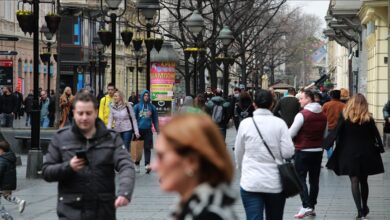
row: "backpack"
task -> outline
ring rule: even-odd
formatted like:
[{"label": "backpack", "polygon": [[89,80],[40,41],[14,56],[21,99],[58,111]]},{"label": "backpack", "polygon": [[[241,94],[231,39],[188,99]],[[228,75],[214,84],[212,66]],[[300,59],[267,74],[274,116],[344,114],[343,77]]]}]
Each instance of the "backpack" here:
[{"label": "backpack", "polygon": [[215,104],[213,108],[212,115],[212,120],[216,123],[221,123],[223,120],[223,110],[224,110],[222,105],[219,105]]}]

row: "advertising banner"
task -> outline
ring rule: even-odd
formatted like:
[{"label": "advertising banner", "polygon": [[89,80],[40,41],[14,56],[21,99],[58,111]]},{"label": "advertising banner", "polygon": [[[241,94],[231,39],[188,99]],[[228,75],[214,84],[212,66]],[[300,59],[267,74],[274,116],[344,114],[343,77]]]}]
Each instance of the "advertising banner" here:
[{"label": "advertising banner", "polygon": [[152,63],[151,68],[151,97],[152,101],[172,101],[173,97],[173,87],[175,83],[176,69],[175,70],[176,64],[174,63],[165,62],[163,63]]},{"label": "advertising banner", "polygon": [[13,61],[11,60],[0,60],[0,85],[1,87],[6,86],[8,86],[12,88],[13,84]]},{"label": "advertising banner", "polygon": [[176,71],[176,63],[172,62],[154,62],[151,66],[151,99],[153,103],[156,107],[159,115],[163,115],[170,114],[171,110],[171,105],[173,98],[173,94],[175,81]]}]

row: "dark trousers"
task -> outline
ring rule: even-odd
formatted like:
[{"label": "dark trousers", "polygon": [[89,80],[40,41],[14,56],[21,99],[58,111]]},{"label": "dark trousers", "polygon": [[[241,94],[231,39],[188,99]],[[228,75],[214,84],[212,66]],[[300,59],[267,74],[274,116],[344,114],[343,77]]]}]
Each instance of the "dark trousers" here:
[{"label": "dark trousers", "polygon": [[141,136],[141,140],[142,138],[144,141],[144,152],[145,166],[150,164],[151,156],[151,150],[153,147],[153,133],[151,129],[139,129],[139,132]]},{"label": "dark trousers", "polygon": [[26,126],[30,125],[31,127],[31,120],[30,122],[31,114],[30,112],[26,112],[26,124],[25,122]]},{"label": "dark trousers", "polygon": [[264,220],[264,210],[265,208],[266,220],[283,220],[283,215],[286,198],[280,193],[266,193],[252,192],[248,192],[241,188],[240,192],[244,207],[246,215],[247,220]]},{"label": "dark trousers", "polygon": [[[303,189],[300,195],[302,202],[302,206],[305,208],[314,208],[317,203],[317,199],[319,191],[319,181],[321,166],[322,156],[323,152],[314,152],[300,151],[296,151],[294,159],[295,159],[295,166],[302,183]],[[306,182],[306,178],[308,174],[309,178],[310,190],[308,188]]]},{"label": "dark trousers", "polygon": [[11,128],[13,127],[14,115],[11,114],[13,113],[3,113],[3,122],[2,126],[5,127],[11,127]]},{"label": "dark trousers", "polygon": [[225,127],[226,128],[220,127],[220,130],[222,135],[224,139],[225,140],[226,140],[226,136],[227,128]]}]

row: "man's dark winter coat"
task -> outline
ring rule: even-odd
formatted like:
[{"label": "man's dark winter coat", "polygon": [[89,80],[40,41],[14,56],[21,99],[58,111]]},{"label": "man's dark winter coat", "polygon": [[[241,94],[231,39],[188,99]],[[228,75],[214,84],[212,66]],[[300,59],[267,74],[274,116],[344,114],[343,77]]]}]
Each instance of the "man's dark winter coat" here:
[{"label": "man's dark winter coat", "polygon": [[1,97],[1,102],[0,100],[1,106],[1,112],[6,114],[15,113],[17,110],[17,101],[15,97],[11,92],[9,95],[3,94]]},{"label": "man's dark winter coat", "polygon": [[33,94],[27,94],[29,95],[25,98],[24,102],[25,108],[25,112],[27,113],[31,113],[32,109],[33,101]]},{"label": "man's dark winter coat", "polygon": [[[119,134],[107,129],[103,122],[99,118],[96,121],[96,135],[91,139],[87,140],[81,133],[75,124],[60,130],[54,135],[48,149],[46,156],[46,160],[43,165],[43,176],[45,180],[51,182],[58,181],[58,196],[57,211],[58,217],[62,220],[115,220],[115,210],[114,203],[116,198],[115,179],[115,171],[118,171],[118,186],[117,195],[126,197],[130,202],[133,190],[135,175],[134,166]],[[77,151],[85,149],[89,164],[81,170],[76,173],[70,166],[70,161]]]},{"label": "man's dark winter coat", "polygon": [[298,99],[293,96],[287,96],[280,99],[280,100],[277,104],[273,110],[274,115],[278,117],[279,117],[285,121],[289,128],[292,124],[296,115],[300,110],[300,104],[298,100]]},{"label": "man's dark winter coat", "polygon": [[15,154],[11,151],[7,152],[5,152],[1,155],[0,156],[0,190],[11,190],[11,191],[16,189],[16,181],[17,183],[16,176],[16,158]]}]

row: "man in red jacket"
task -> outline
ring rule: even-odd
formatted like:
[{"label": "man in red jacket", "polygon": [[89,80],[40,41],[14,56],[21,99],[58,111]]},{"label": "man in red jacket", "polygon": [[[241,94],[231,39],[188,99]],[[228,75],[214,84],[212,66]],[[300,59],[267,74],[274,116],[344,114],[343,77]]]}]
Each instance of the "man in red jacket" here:
[{"label": "man in red jacket", "polygon": [[[336,128],[339,117],[345,106],[345,105],[340,99],[340,90],[334,90],[330,91],[331,101],[327,102],[323,105],[323,111],[327,118],[328,126],[328,134],[330,133]],[[330,158],[333,152],[333,148],[332,147],[327,150],[327,155],[328,159]]]},{"label": "man in red jacket", "polygon": [[[293,217],[298,218],[303,218],[306,216],[315,216],[315,205],[317,204],[317,200],[319,189],[319,180],[323,150],[321,146],[327,126],[327,119],[323,112],[319,103],[314,102],[314,92],[309,90],[305,90],[300,97],[299,103],[303,109],[295,116],[294,121],[289,130],[290,134],[293,139],[296,151],[295,154],[295,166],[303,185],[303,189],[300,195],[302,202],[302,207],[298,213]],[[306,184],[306,178],[309,174],[310,193]]]}]

